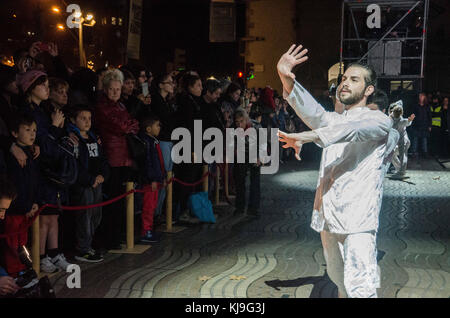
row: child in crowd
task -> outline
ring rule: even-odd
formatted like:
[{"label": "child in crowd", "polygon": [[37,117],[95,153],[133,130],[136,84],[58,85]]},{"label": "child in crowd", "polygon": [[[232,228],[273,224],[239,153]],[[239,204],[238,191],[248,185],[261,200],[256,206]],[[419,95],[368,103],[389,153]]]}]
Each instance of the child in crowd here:
[{"label": "child in crowd", "polygon": [[[257,151],[257,163],[250,162],[249,154],[250,150],[250,145],[252,144],[258,147],[257,135],[252,135],[250,132],[245,138],[245,163],[240,163],[236,162],[238,149],[236,147],[235,162],[233,165],[233,175],[236,191],[236,209],[234,212],[235,215],[244,214],[246,205],[246,179],[248,172],[250,175],[250,190],[249,201],[247,212],[248,215],[254,217],[259,217],[260,197],[260,171],[261,163],[259,159],[259,151]],[[256,133],[261,126],[257,121],[251,120],[245,110],[241,108],[237,108],[234,114],[235,129],[241,128],[245,131],[251,128],[256,129]]]},{"label": "child in crowd", "polygon": [[[17,197],[12,203],[9,209],[4,224],[6,233],[16,232],[25,228],[27,223],[34,215],[38,211],[37,196],[38,186],[37,182],[39,173],[39,169],[37,163],[33,158],[31,147],[33,146],[36,138],[37,125],[33,117],[29,115],[20,115],[13,121],[11,133],[17,146],[21,148],[27,156],[26,164],[23,168],[11,153],[8,153],[6,157],[7,170],[9,179],[16,185],[17,191]],[[22,232],[24,233],[5,238],[6,245],[4,249],[4,257],[5,269],[10,275],[15,276],[26,267],[21,262],[17,252],[19,247],[27,244],[28,231]]]},{"label": "child in crowd", "polygon": [[66,105],[67,105],[68,101],[68,96],[69,84],[64,80],[59,78],[51,77],[49,80],[49,101],[51,104],[52,111],[56,109],[63,110]]},{"label": "child in crowd", "polygon": [[[54,183],[49,176],[63,160],[67,160],[66,151],[61,150],[59,142],[66,135],[63,128],[65,120],[64,114],[58,108],[49,114],[45,110],[42,103],[49,98],[49,83],[47,75],[44,72],[34,70],[25,72],[20,78],[19,85],[25,100],[22,106],[24,113],[29,114],[33,117],[37,125],[36,141],[40,148],[40,170],[38,202],[40,205],[47,204],[51,204],[60,206],[66,204],[68,195],[67,190]],[[40,213],[40,258],[41,256],[40,268],[42,272],[50,273],[58,271],[58,269],[65,271],[70,264],[66,260],[64,255],[59,248],[58,235],[59,227],[58,220],[61,209],[48,207]],[[45,253],[48,246],[48,254]]]},{"label": "child in crowd", "polygon": [[[98,137],[91,131],[91,125],[92,111],[88,106],[82,105],[76,105],[70,111],[70,123],[67,124],[68,131],[74,133],[79,140],[78,150],[76,154],[78,165],[78,173],[77,182],[71,187],[70,196],[72,205],[77,206],[82,206],[95,204],[103,201],[102,185],[109,175],[109,164],[101,146],[98,141]],[[92,243],[95,232],[101,221],[102,215],[102,207],[98,207],[77,211],[75,217],[75,230],[77,254],[74,258],[79,261],[95,263],[103,261],[103,257],[92,248]]]},{"label": "child in crowd", "polygon": [[145,141],[146,145],[146,149],[145,162],[143,166],[143,190],[145,191],[143,200],[142,219],[142,232],[141,242],[159,242],[158,237],[153,230],[153,222],[154,214],[158,201],[158,185],[161,184],[166,187],[166,175],[163,158],[158,139],[157,138],[160,132],[160,120],[156,117],[147,117],[141,121],[140,126],[141,131],[139,135],[141,139]]}]

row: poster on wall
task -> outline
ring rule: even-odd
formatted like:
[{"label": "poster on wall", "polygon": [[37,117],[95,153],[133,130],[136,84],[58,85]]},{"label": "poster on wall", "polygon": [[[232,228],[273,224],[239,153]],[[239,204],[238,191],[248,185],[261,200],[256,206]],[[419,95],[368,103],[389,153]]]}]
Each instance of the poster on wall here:
[{"label": "poster on wall", "polygon": [[136,60],[140,59],[140,46],[141,38],[142,18],[143,4],[143,0],[130,0],[129,26],[128,34],[127,49],[127,58],[130,59],[136,59]]}]

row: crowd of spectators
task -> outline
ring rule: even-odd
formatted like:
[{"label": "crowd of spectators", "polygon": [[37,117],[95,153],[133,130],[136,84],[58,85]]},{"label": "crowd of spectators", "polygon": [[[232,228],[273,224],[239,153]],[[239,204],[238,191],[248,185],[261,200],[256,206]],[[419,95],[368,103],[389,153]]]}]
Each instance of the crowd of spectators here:
[{"label": "crowd of spectators", "polygon": [[[202,79],[196,71],[174,72],[154,76],[144,66],[135,64],[98,69],[80,68],[74,71],[67,67],[58,53],[57,44],[49,43],[44,51],[40,42],[35,42],[27,49],[18,49],[14,55],[14,66],[0,65],[0,177],[2,182],[11,182],[16,190],[15,195],[3,195],[12,201],[2,216],[0,234],[22,231],[39,210],[40,248],[40,267],[42,272],[49,273],[67,269],[70,264],[68,259],[81,262],[101,262],[107,250],[120,248],[125,239],[125,202],[120,200],[102,208],[95,205],[125,193],[125,182],[135,182],[136,188],[145,190],[143,194],[136,193],[136,213],[141,214],[140,241],[144,243],[159,243],[160,235],[153,229],[164,220],[166,188],[170,170],[181,182],[192,183],[201,179],[203,163],[197,163],[194,152],[190,163],[173,164],[171,156],[173,145],[171,135],[174,128],[185,127],[194,137],[194,120],[202,120],[203,130],[214,127],[223,131],[231,127],[265,127],[293,131],[302,129],[286,102],[270,87],[248,90],[229,80]],[[259,162],[255,165],[236,165],[230,169],[231,191],[236,193],[236,213],[243,212],[245,207],[245,180],[248,170],[251,175],[249,213],[257,216],[259,207]],[[30,244],[28,232],[0,239],[0,267],[5,275],[16,277],[24,268],[17,255],[18,247]],[[177,183],[174,186],[174,222],[198,223],[187,203],[190,195],[202,189]],[[89,206],[93,207],[77,211],[63,211],[62,206]],[[282,148],[282,161],[288,160],[289,154]],[[219,169],[216,163],[208,166],[213,173]],[[45,54],[50,65],[39,62]],[[217,186],[211,177],[211,192]]]}]

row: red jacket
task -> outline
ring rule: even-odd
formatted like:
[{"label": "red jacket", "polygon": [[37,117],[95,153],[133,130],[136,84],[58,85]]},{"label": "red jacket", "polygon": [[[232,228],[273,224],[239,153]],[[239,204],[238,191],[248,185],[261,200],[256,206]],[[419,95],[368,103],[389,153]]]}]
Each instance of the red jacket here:
[{"label": "red jacket", "polygon": [[138,121],[132,118],[124,106],[119,102],[114,102],[108,99],[106,95],[102,95],[99,100],[96,108],[95,117],[95,126],[101,138],[103,147],[109,163],[111,167],[115,167],[132,166],[133,161],[129,154],[126,136],[129,133],[137,134],[139,130],[139,125]]}]

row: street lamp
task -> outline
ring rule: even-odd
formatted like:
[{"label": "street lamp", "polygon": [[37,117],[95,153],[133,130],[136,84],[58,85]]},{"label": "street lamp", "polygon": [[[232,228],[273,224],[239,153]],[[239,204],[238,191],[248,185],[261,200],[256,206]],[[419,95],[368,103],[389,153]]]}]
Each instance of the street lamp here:
[{"label": "street lamp", "polygon": [[[95,22],[93,14],[89,13],[84,18],[82,15],[81,11],[78,11],[74,13],[74,17],[77,19],[72,22],[78,25],[79,31],[79,49],[80,65],[81,67],[85,67],[87,66],[86,61],[86,55],[84,50],[83,39],[83,26],[91,27],[95,25],[97,23]],[[90,23],[85,23],[85,22],[89,22]]]}]

